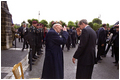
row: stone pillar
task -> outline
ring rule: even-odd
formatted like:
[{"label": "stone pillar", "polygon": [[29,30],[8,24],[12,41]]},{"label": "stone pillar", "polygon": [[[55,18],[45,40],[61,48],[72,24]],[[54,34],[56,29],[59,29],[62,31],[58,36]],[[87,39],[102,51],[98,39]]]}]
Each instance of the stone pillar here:
[{"label": "stone pillar", "polygon": [[10,49],[8,48],[12,47],[12,38],[11,25],[12,24],[11,19],[11,14],[10,14],[7,6],[7,2],[5,1],[1,1],[1,49]]}]

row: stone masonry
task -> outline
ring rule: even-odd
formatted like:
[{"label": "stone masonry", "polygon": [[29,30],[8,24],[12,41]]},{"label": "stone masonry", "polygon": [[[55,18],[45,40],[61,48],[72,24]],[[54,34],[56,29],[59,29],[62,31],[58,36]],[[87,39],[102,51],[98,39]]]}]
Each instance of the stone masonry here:
[{"label": "stone masonry", "polygon": [[7,3],[7,1],[1,1],[1,47],[2,51],[4,49],[10,49],[8,48],[12,47],[12,37],[11,26],[12,22],[11,15],[8,8]]}]

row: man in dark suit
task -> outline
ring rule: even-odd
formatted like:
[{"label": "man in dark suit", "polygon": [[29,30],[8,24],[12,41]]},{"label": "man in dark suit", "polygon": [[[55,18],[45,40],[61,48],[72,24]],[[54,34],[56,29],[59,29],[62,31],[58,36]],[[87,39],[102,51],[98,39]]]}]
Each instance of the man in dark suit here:
[{"label": "man in dark suit", "polygon": [[25,49],[25,44],[26,46],[26,50],[28,48],[28,44],[26,38],[27,33],[28,35],[28,28],[27,28],[25,23],[23,23],[23,28],[24,26],[22,33],[23,31],[22,35],[23,33],[23,37],[24,39],[22,51]]},{"label": "man in dark suit", "polygon": [[18,28],[19,35],[20,37],[19,38],[19,43],[21,38],[21,42],[23,42],[23,33],[22,35],[23,31],[23,27],[24,28],[22,24],[21,27]]},{"label": "man in dark suit", "polygon": [[114,26],[110,29],[111,34],[112,32],[114,36],[113,38],[114,50],[115,58],[115,62],[112,62],[118,64],[119,58],[119,25],[116,25]]},{"label": "man in dark suit", "polygon": [[98,46],[97,59],[97,61],[102,60],[100,56],[102,56],[100,55],[107,56],[105,54],[106,40],[106,31],[105,30],[107,26],[105,25],[107,24],[102,24],[102,27],[99,29],[98,34],[98,44],[97,42]]},{"label": "man in dark suit", "polygon": [[42,38],[41,34],[42,36],[41,32],[42,33],[40,28],[41,26],[40,22],[38,25],[37,23],[37,34],[36,32],[37,36],[36,35],[37,40],[36,43],[37,41],[36,45],[37,43],[36,48],[37,55],[40,55],[41,53],[41,48],[42,42]]},{"label": "man in dark suit", "polygon": [[68,35],[67,30],[64,26],[61,36],[62,34],[62,37],[59,36],[59,32],[60,33],[62,29],[62,25],[61,25],[58,23],[57,23],[52,26],[54,27],[50,29],[46,36],[46,45],[45,58],[43,67],[42,76],[43,79],[63,79],[64,77],[64,71],[63,58],[63,54],[62,49],[60,45],[63,44],[65,44],[67,41]]},{"label": "man in dark suit", "polygon": [[93,69],[95,62],[96,57],[95,59],[95,53],[96,39],[97,37],[95,32],[88,24],[86,19],[81,19],[83,20],[79,21],[78,25],[82,31],[80,42],[80,43],[77,50],[76,51],[74,55],[72,60],[74,64],[75,62],[75,60],[78,59],[77,66],[76,79],[91,79]]},{"label": "man in dark suit", "polygon": [[72,42],[72,48],[75,48],[76,40],[76,29],[74,27],[72,30],[72,36],[71,34]]}]

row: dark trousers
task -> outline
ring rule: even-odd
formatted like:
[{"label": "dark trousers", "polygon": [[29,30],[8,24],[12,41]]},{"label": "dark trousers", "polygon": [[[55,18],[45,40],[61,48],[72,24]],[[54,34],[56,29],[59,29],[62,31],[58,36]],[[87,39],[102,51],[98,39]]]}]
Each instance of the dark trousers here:
[{"label": "dark trousers", "polygon": [[94,65],[81,65],[77,66],[76,79],[91,79],[92,74]]},{"label": "dark trousers", "polygon": [[40,54],[41,52],[41,47],[42,43],[40,41],[36,46],[36,50],[37,54]]},{"label": "dark trousers", "polygon": [[23,36],[24,35],[20,34],[21,38],[20,36],[19,41],[20,43],[20,39],[22,43],[23,41]]},{"label": "dark trousers", "polygon": [[36,51],[36,46],[34,45],[30,45],[30,48],[32,52],[32,59],[35,55]]},{"label": "dark trousers", "polygon": [[72,39],[72,47],[75,47],[75,39]]},{"label": "dark trousers", "polygon": [[119,58],[119,47],[114,47],[115,58],[115,62],[117,62],[118,64]]},{"label": "dark trousers", "polygon": [[110,48],[112,46],[112,56],[114,55],[114,44],[113,47],[112,44],[108,44],[107,49],[105,51],[106,56]]},{"label": "dark trousers", "polygon": [[98,45],[98,49],[97,56],[97,60],[99,60],[101,55],[105,55],[105,46],[102,46]]},{"label": "dark trousers", "polygon": [[28,48],[28,44],[26,39],[24,37],[23,48],[24,50],[25,48],[25,44],[27,49]]}]

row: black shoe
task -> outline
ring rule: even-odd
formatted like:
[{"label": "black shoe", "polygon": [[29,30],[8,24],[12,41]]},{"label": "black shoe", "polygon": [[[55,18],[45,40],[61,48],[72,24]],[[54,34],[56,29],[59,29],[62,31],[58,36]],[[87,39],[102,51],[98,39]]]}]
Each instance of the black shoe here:
[{"label": "black shoe", "polygon": [[24,49],[21,50],[24,51]]},{"label": "black shoe", "polygon": [[113,55],[110,56],[113,57]]},{"label": "black shoe", "polygon": [[36,59],[39,57],[35,56],[32,58]]},{"label": "black shoe", "polygon": [[27,48],[29,47],[25,48],[25,49],[29,49]]},{"label": "black shoe", "polygon": [[42,49],[41,52],[43,52]]},{"label": "black shoe", "polygon": [[101,58],[98,60],[103,60]]},{"label": "black shoe", "polygon": [[115,66],[118,66],[118,63],[116,63]]},{"label": "black shoe", "polygon": [[100,63],[102,62],[98,60],[97,62]]},{"label": "black shoe", "polygon": [[[31,64],[29,62],[28,60],[28,64]],[[33,65],[34,65],[33,61],[32,64]]]},{"label": "black shoe", "polygon": [[116,64],[117,63],[119,62],[112,62]]},{"label": "black shoe", "polygon": [[42,53],[38,52],[37,55],[40,55]]},{"label": "black shoe", "polygon": [[32,62],[35,62],[37,60],[32,59]]}]

